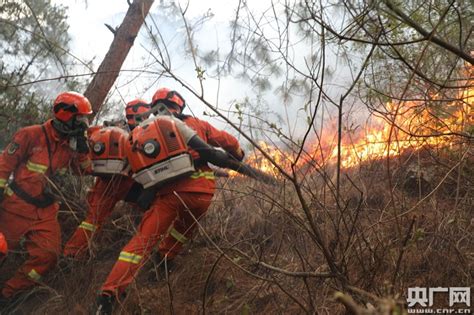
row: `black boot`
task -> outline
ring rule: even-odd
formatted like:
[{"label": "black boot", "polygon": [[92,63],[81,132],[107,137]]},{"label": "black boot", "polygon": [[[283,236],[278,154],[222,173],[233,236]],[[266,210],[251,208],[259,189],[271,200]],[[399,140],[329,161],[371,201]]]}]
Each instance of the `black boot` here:
[{"label": "black boot", "polygon": [[95,315],[111,315],[113,310],[113,307],[115,303],[115,297],[112,295],[105,292],[99,294],[96,299],[96,304],[97,308],[96,309]]}]

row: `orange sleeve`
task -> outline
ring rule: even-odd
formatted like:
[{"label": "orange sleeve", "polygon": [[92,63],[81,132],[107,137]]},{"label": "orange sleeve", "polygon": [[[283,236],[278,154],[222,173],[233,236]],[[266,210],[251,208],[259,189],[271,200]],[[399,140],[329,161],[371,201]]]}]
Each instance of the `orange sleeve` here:
[{"label": "orange sleeve", "polygon": [[209,123],[204,121],[200,121],[205,131],[207,138],[208,143],[213,146],[219,147],[232,154],[240,154],[241,149],[238,141],[235,137],[224,131],[219,130],[214,127]]},{"label": "orange sleeve", "polygon": [[26,159],[29,153],[31,142],[32,137],[25,128],[18,130],[13,137],[11,141],[0,156],[0,188],[4,188],[8,179],[10,175],[22,161]]}]

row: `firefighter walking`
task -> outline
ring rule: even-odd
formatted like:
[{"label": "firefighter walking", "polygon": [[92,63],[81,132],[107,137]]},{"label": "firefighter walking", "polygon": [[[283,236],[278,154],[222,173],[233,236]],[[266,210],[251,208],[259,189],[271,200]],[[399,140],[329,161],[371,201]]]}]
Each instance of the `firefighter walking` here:
[{"label": "firefighter walking", "polygon": [[[179,178],[168,183],[157,192],[149,209],[144,214],[140,225],[136,234],[122,250],[116,263],[105,282],[97,299],[98,307],[98,314],[110,314],[115,300],[122,295],[137,273],[147,260],[153,248],[162,237],[169,235],[160,243],[159,251],[164,258],[171,260],[175,257],[191,234],[196,225],[194,218],[199,219],[203,217],[211,203],[215,189],[214,174],[205,161],[200,160],[198,152],[190,150],[194,163],[195,170],[187,177]],[[152,101],[152,107],[158,103],[163,103],[178,118],[191,128],[206,142],[214,146],[222,148],[242,161],[244,154],[236,138],[226,132],[218,130],[207,122],[181,114],[186,105],[184,99],[176,92],[163,87],[155,92]],[[155,151],[151,145],[144,145],[143,150],[150,159],[164,149],[155,144]],[[162,129],[168,136],[167,140],[170,146],[176,147],[176,136],[173,130]],[[151,139],[145,143],[154,143]]]},{"label": "firefighter walking", "polygon": [[0,206],[0,231],[4,234],[10,249],[17,247],[21,239],[25,240],[24,244],[29,255],[28,259],[17,271],[14,276],[5,283],[0,294],[0,301],[7,304],[16,294],[28,289],[41,281],[43,275],[55,266],[60,250],[60,228],[57,220],[58,204],[51,195],[46,192],[47,183],[55,174],[65,172],[68,167],[72,167],[76,172],[86,171],[90,166],[90,161],[87,155],[88,149],[85,133],[88,126],[87,115],[93,114],[91,105],[87,98],[77,92],[66,92],[58,95],[53,104],[54,118],[47,121],[41,125],[35,125],[23,128],[18,131],[0,157],[0,198],[3,199]]},{"label": "firefighter walking", "polygon": [[[128,202],[133,202],[141,190],[141,186],[128,176],[128,172],[125,167],[126,158],[123,151],[123,142],[127,140],[128,134],[116,127],[112,128],[96,129],[90,136],[91,145],[92,149],[90,153],[92,163],[93,173],[97,176],[94,186],[87,196],[88,210],[86,218],[80,224],[75,232],[66,244],[63,253],[65,257],[76,259],[83,259],[87,256],[89,246],[93,239],[98,233],[101,227],[106,220],[112,213],[117,202],[124,200]],[[141,99],[136,99],[127,103],[125,110],[127,122],[129,129],[133,130],[137,124],[136,119],[137,115],[146,113],[150,109],[150,105],[145,101]]]}]

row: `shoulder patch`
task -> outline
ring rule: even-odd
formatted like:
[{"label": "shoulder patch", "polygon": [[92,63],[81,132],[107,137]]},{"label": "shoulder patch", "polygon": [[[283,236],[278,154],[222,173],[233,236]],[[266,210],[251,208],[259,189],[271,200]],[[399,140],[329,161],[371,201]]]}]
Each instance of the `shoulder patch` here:
[{"label": "shoulder patch", "polygon": [[19,147],[19,144],[14,142],[12,142],[8,145],[7,152],[9,155],[13,155]]}]

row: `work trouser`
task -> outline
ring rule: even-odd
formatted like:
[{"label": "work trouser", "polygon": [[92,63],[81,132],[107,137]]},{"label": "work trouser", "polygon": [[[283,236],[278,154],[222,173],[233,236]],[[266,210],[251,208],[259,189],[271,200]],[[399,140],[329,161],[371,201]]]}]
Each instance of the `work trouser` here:
[{"label": "work trouser", "polygon": [[206,209],[197,209],[193,211],[186,211],[179,213],[171,228],[170,228],[166,237],[160,242],[159,247],[159,252],[162,258],[166,256],[168,260],[174,259],[181,251],[184,245],[188,240],[192,238],[193,232],[197,226],[196,221],[203,217],[207,211],[207,207]]},{"label": "work trouser", "polygon": [[197,218],[201,217],[207,210],[211,202],[213,195],[206,193],[181,192],[176,194],[168,194],[156,197],[151,207],[144,215],[140,225],[136,234],[122,250],[117,261],[102,288],[102,291],[109,292],[118,296],[123,293],[126,288],[132,281],[135,277],[139,269],[143,266],[157,242],[166,234],[177,217],[181,218],[188,217],[190,211]]},{"label": "work trouser", "polygon": [[[56,216],[58,205],[54,204],[45,209],[39,209],[32,206],[31,213],[37,212],[54,213],[46,217],[36,216],[36,218],[29,218],[7,211],[0,209],[0,230],[4,234],[10,249],[15,249],[19,244],[21,238],[24,237],[26,250],[28,251],[29,257],[17,271],[14,276],[5,283],[1,292],[4,297],[9,298],[16,294],[33,286],[41,280],[42,276],[56,265],[57,258],[60,253],[61,236],[60,229]],[[13,210],[4,202],[3,207],[8,210]],[[49,208],[57,208],[53,210]]]},{"label": "work trouser", "polygon": [[88,194],[87,198],[88,204],[88,210],[86,218],[78,227],[73,235],[65,245],[63,252],[64,256],[72,257],[77,259],[84,258],[90,243],[97,234],[105,220],[111,215],[117,202],[124,199],[134,183],[131,179],[123,177],[113,177],[108,179],[97,178],[93,188]]}]

